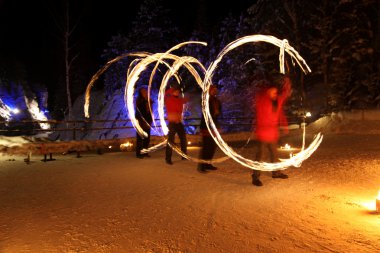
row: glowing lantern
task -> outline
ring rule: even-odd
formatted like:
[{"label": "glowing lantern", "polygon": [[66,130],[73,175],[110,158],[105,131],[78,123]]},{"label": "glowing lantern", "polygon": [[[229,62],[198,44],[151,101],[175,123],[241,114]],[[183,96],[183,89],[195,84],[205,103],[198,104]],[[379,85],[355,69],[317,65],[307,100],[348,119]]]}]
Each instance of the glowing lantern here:
[{"label": "glowing lantern", "polygon": [[281,149],[286,150],[291,150],[291,146],[289,144],[285,144],[285,145],[280,147]]}]

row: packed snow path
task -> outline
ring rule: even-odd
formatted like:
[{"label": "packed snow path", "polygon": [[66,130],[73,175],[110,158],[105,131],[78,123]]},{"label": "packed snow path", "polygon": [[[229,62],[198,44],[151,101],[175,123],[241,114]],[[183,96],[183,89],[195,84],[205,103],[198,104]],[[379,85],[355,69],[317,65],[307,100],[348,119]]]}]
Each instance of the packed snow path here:
[{"label": "packed snow path", "polygon": [[[179,156],[173,154],[174,165],[165,165],[163,150],[151,154],[152,158],[136,159],[133,153],[82,154],[83,158],[76,158],[74,154],[54,156],[58,160],[44,163],[39,160],[43,157],[32,157],[32,163],[27,165],[20,156],[0,156],[0,253],[18,252],[227,252],[380,252],[380,216],[367,206],[374,203],[380,184],[380,135],[326,135],[321,147],[299,168],[291,168],[285,171],[290,177],[286,180],[270,178],[270,173],[262,173],[263,188],[251,185],[250,171],[230,160],[218,165],[219,170],[204,174],[197,172],[195,164],[188,161],[181,161]],[[253,147],[249,146],[242,152],[253,159]],[[199,150],[190,148],[190,153],[196,155]]]}]

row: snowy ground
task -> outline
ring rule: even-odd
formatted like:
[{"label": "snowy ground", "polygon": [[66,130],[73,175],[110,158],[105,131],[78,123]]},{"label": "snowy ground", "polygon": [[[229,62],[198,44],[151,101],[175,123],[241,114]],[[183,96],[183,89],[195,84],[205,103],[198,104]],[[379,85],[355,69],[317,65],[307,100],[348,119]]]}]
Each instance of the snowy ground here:
[{"label": "snowy ground", "polygon": [[[114,152],[101,155],[93,153],[84,153],[82,158],[76,158],[75,154],[55,155],[56,161],[40,162],[41,156],[33,156],[29,165],[24,162],[24,156],[0,156],[0,253],[18,252],[207,252],[380,252],[380,216],[373,211],[375,200],[380,184],[380,135],[327,135],[318,150],[299,168],[291,168],[285,171],[290,177],[286,180],[271,178],[269,173],[262,174],[263,188],[251,185],[250,170],[230,160],[218,165],[219,170],[204,174],[197,172],[195,163],[183,161],[174,153],[172,166],[164,164],[164,150],[153,153],[151,158],[136,159],[133,153]],[[254,147],[250,144],[242,151],[245,156],[253,157]],[[193,147],[190,152],[196,156],[199,150]]]}]

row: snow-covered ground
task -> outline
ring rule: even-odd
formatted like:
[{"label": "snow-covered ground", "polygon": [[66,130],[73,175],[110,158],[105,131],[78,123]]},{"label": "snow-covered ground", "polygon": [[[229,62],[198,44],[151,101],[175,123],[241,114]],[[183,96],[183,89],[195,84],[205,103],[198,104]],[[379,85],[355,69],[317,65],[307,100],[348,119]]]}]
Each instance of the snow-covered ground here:
[{"label": "snow-covered ground", "polygon": [[[374,212],[375,199],[380,187],[380,136],[359,134],[327,134],[318,150],[298,168],[290,168],[284,171],[289,175],[289,179],[272,179],[269,172],[262,175],[263,187],[252,186],[250,176],[251,171],[230,160],[217,165],[220,169],[203,175],[196,170],[196,164],[189,161],[182,161],[178,155],[173,154],[173,166],[164,163],[164,149],[153,153],[150,158],[136,159],[133,152],[116,152],[100,155],[91,152],[83,153],[81,158],[76,158],[75,154],[55,155],[56,161],[40,162],[41,156],[33,156],[30,165],[23,162],[24,156],[0,155],[0,252],[8,253],[21,252],[221,252],[380,252],[380,216]],[[244,156],[254,158],[254,147],[251,142],[241,151]],[[290,137],[283,140],[297,146],[299,142]],[[198,156],[199,149],[191,148],[189,153]],[[223,155],[219,151],[215,157]]]}]

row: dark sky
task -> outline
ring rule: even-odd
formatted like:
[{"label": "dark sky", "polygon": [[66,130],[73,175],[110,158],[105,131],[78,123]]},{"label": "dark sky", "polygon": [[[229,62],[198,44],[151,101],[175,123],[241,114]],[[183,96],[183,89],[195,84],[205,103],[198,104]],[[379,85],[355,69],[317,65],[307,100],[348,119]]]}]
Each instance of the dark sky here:
[{"label": "dark sky", "polygon": [[[35,82],[50,82],[59,72],[51,67],[58,64],[62,57],[60,53],[61,47],[59,43],[62,35],[57,28],[56,22],[61,23],[56,16],[62,15],[63,9],[62,0],[0,0],[0,56],[7,61],[16,61],[25,65],[29,73],[28,78]],[[85,57],[90,66],[83,66],[88,67],[88,71],[92,71],[102,64],[100,57],[102,51],[111,37],[119,32],[126,33],[135,17],[142,1],[111,0],[105,1],[76,0],[71,2],[70,9],[71,13],[79,18],[77,29],[80,39],[85,41],[86,48],[81,49],[81,57]],[[180,1],[175,0],[163,0],[164,5],[171,10],[173,21],[185,30],[191,30],[195,23],[196,15],[199,9],[203,9],[209,24],[214,25],[230,12],[237,14],[245,10],[256,1],[252,0],[244,0],[236,1],[232,4],[224,4],[219,1],[211,0]]]}]

